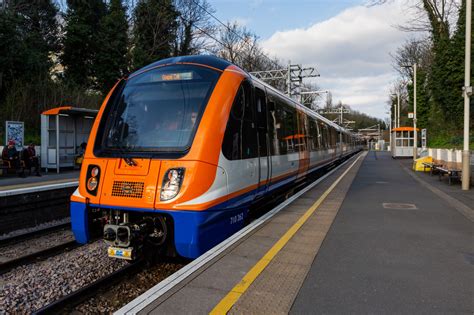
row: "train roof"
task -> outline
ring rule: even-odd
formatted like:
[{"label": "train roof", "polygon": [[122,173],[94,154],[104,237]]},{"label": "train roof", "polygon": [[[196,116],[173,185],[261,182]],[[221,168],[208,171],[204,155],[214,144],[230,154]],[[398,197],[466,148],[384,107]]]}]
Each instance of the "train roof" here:
[{"label": "train roof", "polygon": [[290,98],[285,94],[263,81],[250,74],[249,75],[251,76],[252,80],[256,81],[263,85],[267,88],[270,89],[281,96],[289,101],[299,109],[312,116],[322,121],[339,131],[344,132],[348,134],[353,134],[353,133],[344,128],[328,119],[320,114],[309,108],[301,104]]},{"label": "train roof", "polygon": [[202,64],[224,71],[228,66],[233,65],[232,63],[223,59],[219,58],[215,56],[207,55],[191,55],[187,56],[181,56],[168,58],[157,61],[137,70],[137,71],[133,72],[130,76],[147,70],[158,66],[168,64],[185,63],[189,63]]},{"label": "train roof", "polygon": [[[132,76],[139,73],[158,66],[167,64],[186,63],[192,63],[205,65],[224,71],[228,67],[235,64],[218,57],[210,55],[190,55],[188,56],[180,56],[163,59],[150,64],[130,74]],[[333,122],[316,112],[297,102],[275,88],[259,79],[242,69],[253,80],[258,82],[281,96],[289,101],[299,109],[302,110],[308,114],[323,121],[332,127],[342,132],[354,134]]]}]

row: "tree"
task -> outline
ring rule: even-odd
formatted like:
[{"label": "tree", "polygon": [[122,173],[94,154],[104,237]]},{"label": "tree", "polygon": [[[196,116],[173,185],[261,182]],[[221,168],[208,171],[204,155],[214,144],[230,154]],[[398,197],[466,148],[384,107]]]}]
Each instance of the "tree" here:
[{"label": "tree", "polygon": [[264,53],[258,43],[258,36],[246,28],[241,26],[236,22],[229,22],[224,27],[220,28],[219,33],[218,40],[212,52],[216,55],[238,65],[248,72],[287,68],[281,65],[279,61],[271,58]]},{"label": "tree", "polygon": [[65,29],[65,34],[62,41],[63,51],[61,58],[62,65],[64,66],[64,75],[67,82],[79,85],[87,88],[91,88],[95,86],[96,64],[96,55],[99,49],[99,40],[98,36],[101,22],[107,11],[106,6],[103,0],[91,0],[87,1],[77,0],[67,0],[68,7],[65,19],[66,24]]},{"label": "tree", "polygon": [[[52,56],[58,53],[58,27],[56,16],[58,11],[54,3],[48,0],[40,1],[11,0],[3,2],[0,12],[0,121],[17,119],[25,122],[27,130],[32,127],[37,127],[39,120],[39,104],[44,94],[44,90],[37,88],[43,84],[47,84],[51,81],[50,70],[53,65]],[[31,92],[35,95],[34,99],[24,99],[24,95]]]},{"label": "tree", "polygon": [[[413,82],[414,78],[413,68],[406,66],[411,66],[416,63],[417,65],[417,115],[418,127],[427,129],[431,106],[429,99],[430,95],[428,85],[428,79],[427,74],[431,71],[432,61],[432,47],[430,38],[425,38],[421,40],[410,39],[404,43],[404,45],[397,50],[395,54],[391,54],[393,62],[394,69],[398,71],[406,81]],[[393,93],[399,93],[402,98],[408,100],[406,108],[401,108],[407,112],[413,112],[414,105],[413,100],[413,83],[406,83],[402,81],[396,83]],[[401,116],[401,125],[412,124],[405,116]]]},{"label": "tree", "polygon": [[111,0],[107,7],[107,14],[103,16],[100,22],[100,26],[98,32],[98,46],[96,55],[94,59],[94,71],[96,79],[96,87],[105,94],[110,90],[117,80],[124,76],[127,72],[129,63],[128,48],[129,41],[128,38],[128,23],[126,13],[126,9],[121,0]]},{"label": "tree", "polygon": [[173,54],[176,56],[196,54],[203,50],[209,49],[210,42],[209,40],[209,36],[214,36],[216,31],[216,27],[211,21],[211,16],[215,11],[206,0],[175,0],[175,5],[179,13],[179,17],[177,21],[177,28]]},{"label": "tree", "polygon": [[172,0],[140,0],[136,6],[133,15],[133,42],[132,57],[133,67],[136,69],[146,65],[157,60],[170,57],[173,50],[176,31],[178,14]]},{"label": "tree", "polygon": [[4,3],[4,7],[0,12],[0,61],[0,100],[3,87],[8,86],[13,80],[22,78],[32,80],[49,78],[49,71],[52,65],[51,55],[56,54],[58,50],[58,25],[56,20],[56,16],[58,11],[52,1],[39,1],[31,3],[23,0],[9,1]]}]

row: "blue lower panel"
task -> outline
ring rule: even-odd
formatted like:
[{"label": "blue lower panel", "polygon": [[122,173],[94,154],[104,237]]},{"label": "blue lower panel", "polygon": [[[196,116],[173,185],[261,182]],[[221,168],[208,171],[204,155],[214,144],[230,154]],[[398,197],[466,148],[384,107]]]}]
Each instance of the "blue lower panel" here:
[{"label": "blue lower panel", "polygon": [[[174,226],[174,235],[175,247],[178,254],[184,257],[191,258],[196,258],[234,233],[242,228],[248,213],[248,208],[244,207],[231,209],[220,210],[216,209],[205,211],[168,211],[134,208],[135,209],[109,206],[91,205],[95,207],[108,208],[124,210],[166,214],[173,218]],[[77,242],[84,244],[88,242],[90,238],[88,223],[88,209],[85,203],[71,202],[71,222],[73,233]]]},{"label": "blue lower panel", "polygon": [[73,233],[77,242],[84,244],[88,242],[89,238],[88,221],[87,208],[86,204],[77,202],[71,202],[70,204],[71,224]]},{"label": "blue lower panel", "polygon": [[191,211],[167,212],[173,217],[175,230],[174,236],[176,249],[179,255],[190,258],[196,258],[208,250],[239,230],[244,226],[244,221],[248,214],[247,209],[241,209],[218,211]]}]

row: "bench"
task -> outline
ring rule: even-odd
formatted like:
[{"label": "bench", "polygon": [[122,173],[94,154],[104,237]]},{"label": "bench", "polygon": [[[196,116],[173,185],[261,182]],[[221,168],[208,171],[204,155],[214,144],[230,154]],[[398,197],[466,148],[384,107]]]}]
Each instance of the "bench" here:
[{"label": "bench", "polygon": [[462,171],[458,169],[450,169],[440,166],[436,167],[436,168],[439,173],[439,180],[441,181],[444,175],[447,175],[448,177],[448,182],[451,186],[453,178],[454,179],[461,180],[461,175]]},{"label": "bench", "polygon": [[[12,166],[11,165],[10,161],[6,160],[4,160],[0,159],[0,170],[2,170],[2,175],[3,175],[9,172],[7,171],[13,170]],[[24,171],[25,167],[25,164],[23,160],[21,160],[20,162],[20,166]]]},{"label": "bench", "polygon": [[437,168],[440,167],[442,167],[442,164],[431,163],[427,162],[424,162],[422,163],[423,167],[423,171],[426,172],[426,169],[429,168],[430,170],[430,174],[431,176],[437,172]]}]

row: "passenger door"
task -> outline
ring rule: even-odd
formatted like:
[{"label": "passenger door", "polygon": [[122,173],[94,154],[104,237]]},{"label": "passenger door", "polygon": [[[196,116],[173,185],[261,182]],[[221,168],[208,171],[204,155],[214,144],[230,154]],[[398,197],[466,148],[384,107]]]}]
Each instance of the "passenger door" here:
[{"label": "passenger door", "polygon": [[269,181],[271,169],[270,171],[271,166],[270,159],[268,142],[267,119],[267,106],[266,95],[263,88],[255,87],[255,94],[256,116],[258,139],[259,167],[259,186],[256,198],[263,196],[266,192],[268,188]]},{"label": "passenger door", "polygon": [[234,100],[224,137],[222,151],[227,160],[223,165],[228,175],[228,182],[229,192],[232,193],[244,190],[250,190],[246,195],[244,203],[254,200],[255,195],[254,189],[258,186],[259,175],[258,148],[258,138],[255,109],[255,105],[252,85],[247,81],[243,81]]}]

